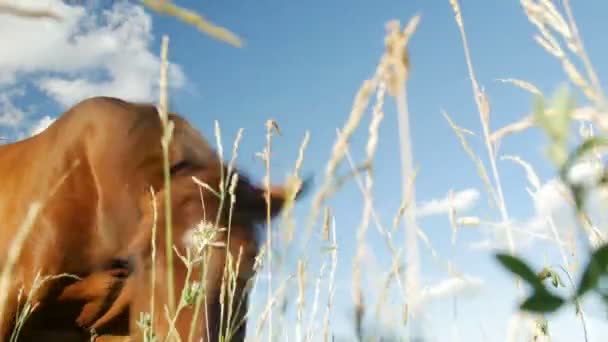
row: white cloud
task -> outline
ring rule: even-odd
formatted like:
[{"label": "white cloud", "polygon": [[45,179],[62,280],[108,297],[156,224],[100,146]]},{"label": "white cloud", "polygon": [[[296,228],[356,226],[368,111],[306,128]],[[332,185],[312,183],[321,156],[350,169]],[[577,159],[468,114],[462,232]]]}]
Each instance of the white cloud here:
[{"label": "white cloud", "polygon": [[[540,241],[548,241],[555,245],[559,240],[559,245],[567,247],[566,238],[579,233],[576,212],[570,190],[562,181],[555,177],[541,184],[536,192],[529,190],[535,210],[533,214],[524,219],[502,224],[497,224],[487,229],[490,233],[480,240],[473,242],[468,245],[469,250],[483,251],[508,248],[508,240],[506,236],[506,229],[511,228],[513,240],[518,249],[525,249],[533,246]],[[595,245],[599,237],[606,238],[606,232],[595,227],[608,227],[608,214],[605,209],[608,202],[608,191],[599,189],[590,189],[585,199],[585,210],[592,225],[592,233],[587,237]],[[597,164],[584,162],[575,165],[575,169],[569,176],[571,181],[589,182],[590,177],[595,177],[599,175]]]},{"label": "white cloud", "polygon": [[468,245],[469,250],[480,251],[486,251],[494,249],[496,246],[494,242],[491,238],[484,238],[484,239],[476,241],[473,242]]},{"label": "white cloud", "polygon": [[43,131],[55,121],[55,119],[50,117],[51,116],[45,115],[47,116],[42,117],[37,123],[33,125],[30,131],[30,135],[32,136],[37,134]]},{"label": "white cloud", "polygon": [[[4,114],[0,121],[0,125],[17,124],[23,119],[24,112],[12,104],[11,99],[15,95],[6,90],[18,84],[27,84],[35,87],[65,108],[87,97],[100,95],[114,96],[133,101],[155,101],[158,96],[158,84],[160,60],[157,48],[153,47],[152,19],[141,6],[120,2],[103,11],[93,11],[82,6],[70,6],[58,0],[18,0],[19,5],[26,8],[51,9],[62,17],[61,21],[50,19],[30,19],[0,14],[0,40],[3,44],[0,60],[0,108]],[[171,63],[169,69],[169,87],[180,88],[186,81],[180,66]]]},{"label": "white cloud", "polygon": [[460,277],[452,276],[433,285],[422,289],[421,293],[422,301],[426,301],[442,299],[462,295],[476,295],[485,282],[480,278],[468,276],[462,276]]},{"label": "white cloud", "polygon": [[564,233],[573,229],[576,225],[573,208],[571,202],[569,190],[562,182],[554,178],[540,184],[537,191],[528,189],[535,210],[533,214],[525,219],[502,223],[497,223],[488,228],[490,234],[480,241],[471,242],[468,246],[469,250],[484,251],[509,248],[509,240],[507,236],[507,229],[511,230],[511,236],[516,247],[522,249],[532,246],[539,241],[555,241],[555,232],[559,235],[562,242]]},{"label": "white cloud", "polygon": [[[576,211],[573,199],[568,188],[559,180],[555,179],[551,179],[543,185],[539,191],[534,195],[534,201],[536,210],[536,214],[521,225],[524,230],[551,236],[554,238],[557,233],[562,241],[564,234],[569,234],[577,231],[577,222]],[[591,189],[587,193],[585,199],[585,211],[592,225],[592,232],[588,237],[593,244],[598,243],[598,237],[605,238],[605,233],[594,227],[605,227],[608,222],[605,211],[606,205],[606,192],[599,189]],[[579,170],[574,172],[581,176],[584,175],[591,176],[594,174],[598,175],[597,171],[594,171],[595,166],[581,166]],[[588,178],[580,178],[586,182]]]},{"label": "white cloud", "polygon": [[14,90],[16,89],[10,89],[0,93],[0,126],[5,126],[13,129],[19,125],[25,116],[26,114],[23,109],[20,109],[14,102],[15,97],[23,96],[24,91],[22,89]]},{"label": "white cloud", "polygon": [[553,215],[557,215],[561,213],[570,206],[568,201],[570,197],[569,189],[560,181],[556,179],[552,179],[541,185],[540,189],[533,195],[534,207],[535,205],[537,215],[542,216]]},{"label": "white cloud", "polygon": [[450,207],[454,208],[457,212],[465,211],[473,207],[476,203],[479,197],[479,193],[477,189],[470,188],[452,194],[451,202],[449,195],[442,199],[436,199],[419,204],[417,210],[417,216],[427,216],[445,213],[449,213]]}]

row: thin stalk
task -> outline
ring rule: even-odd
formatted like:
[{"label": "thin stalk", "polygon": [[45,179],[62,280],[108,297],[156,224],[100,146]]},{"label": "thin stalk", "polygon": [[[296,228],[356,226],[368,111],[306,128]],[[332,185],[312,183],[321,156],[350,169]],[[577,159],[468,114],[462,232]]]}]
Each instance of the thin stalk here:
[{"label": "thin stalk", "polygon": [[564,0],[563,3],[570,27],[574,37],[573,42],[577,46],[578,54],[582,61],[588,75],[596,91],[597,96],[599,97],[599,101],[598,105],[603,109],[601,110],[606,110],[606,100],[603,94],[600,81],[593,67],[589,57],[585,50],[583,42],[581,38],[571,9],[570,0]]},{"label": "thin stalk", "polygon": [[[501,183],[501,179],[497,170],[495,154],[489,130],[489,106],[486,95],[481,91],[475,75],[468,45],[467,37],[464,28],[460,7],[457,0],[449,0],[455,13],[457,25],[462,39],[466,63],[474,94],[475,101],[480,117],[484,138],[484,142],[486,146],[498,197],[498,206],[502,221],[506,223],[510,220],[504,199]],[[507,240],[510,252],[513,253],[515,249],[514,241],[512,236],[512,232],[509,227],[506,231]]]},{"label": "thin stalk", "polygon": [[153,214],[153,223],[152,230],[151,247],[152,253],[151,257],[152,261],[151,277],[151,281],[150,316],[154,320],[155,308],[156,272],[156,241],[157,225],[158,211],[156,199],[154,191],[151,187],[150,192],[152,198]]},{"label": "thin stalk", "polygon": [[168,94],[167,90],[168,80],[167,74],[168,70],[168,46],[169,38],[165,34],[162,39],[161,52],[160,85],[159,110],[163,131],[163,135],[161,141],[163,161],[163,165],[165,200],[165,222],[166,246],[165,244],[167,263],[167,284],[169,312],[172,313],[175,308],[175,300],[173,271],[173,257],[172,248],[173,244],[172,229],[171,194],[171,185],[169,155],[169,145],[171,138],[171,126],[168,120]]},{"label": "thin stalk", "polygon": [[402,175],[402,194],[409,204],[406,208],[404,213],[406,230],[406,258],[408,261],[408,265],[406,273],[406,286],[410,299],[410,303],[415,303],[409,306],[410,311],[415,313],[417,308],[416,302],[411,299],[418,291],[418,282],[420,270],[420,259],[417,239],[416,206],[415,185],[409,184],[408,179],[414,176],[415,172],[413,165],[413,159],[410,139],[409,116],[406,94],[406,87],[404,82],[402,90],[397,94],[396,99],[398,114],[399,137],[401,153]]},{"label": "thin stalk", "polygon": [[[271,143],[272,129],[274,125],[274,121],[270,120],[266,124],[267,128],[266,143],[264,163],[265,163],[266,174],[264,180],[266,191],[265,191],[267,228],[267,244],[268,280],[268,301],[272,300],[272,236],[271,225],[271,207],[270,184],[270,167]],[[269,342],[272,342],[272,304],[269,308],[268,316]]]},{"label": "thin stalk", "polygon": [[[216,214],[214,227],[218,227],[221,218],[221,214],[224,209],[225,198],[226,196],[223,154],[223,148],[221,140],[221,133],[219,124],[216,120],[214,129],[218,151],[220,166],[220,182],[219,197],[220,201],[217,213]],[[198,297],[196,302],[188,340],[189,342],[193,339],[200,308],[204,301],[205,304],[204,311],[205,309],[207,337],[210,333],[208,318],[208,303],[206,293],[204,293]],[[203,266],[203,271],[201,272],[200,283],[202,284],[206,284],[207,272],[208,268]],[[208,265],[211,256],[206,247],[203,251],[204,254],[203,258],[204,260],[203,265]],[[204,208],[204,199],[202,202]],[[204,221],[206,221],[206,217],[204,217]],[[202,200],[204,198],[201,194]]]}]

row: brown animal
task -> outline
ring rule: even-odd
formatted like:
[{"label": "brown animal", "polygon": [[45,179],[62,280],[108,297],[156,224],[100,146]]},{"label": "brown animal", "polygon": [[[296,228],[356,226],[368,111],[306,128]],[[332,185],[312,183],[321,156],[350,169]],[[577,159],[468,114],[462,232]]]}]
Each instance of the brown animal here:
[{"label": "brown animal", "polygon": [[[43,201],[43,207],[34,221],[14,268],[6,302],[0,313],[0,339],[7,340],[15,326],[16,317],[23,302],[18,300],[20,287],[27,295],[38,271],[43,275],[72,274],[81,279],[63,277],[45,282],[32,297],[35,309],[20,331],[21,340],[39,340],[86,341],[89,337],[88,328],[95,328],[99,334],[127,335],[141,341],[141,329],[136,325],[141,313],[151,311],[150,298],[154,298],[155,318],[150,325],[156,336],[165,336],[170,326],[165,317],[165,306],[168,302],[168,282],[167,253],[173,253],[174,298],[179,305],[187,274],[194,280],[201,280],[204,288],[203,304],[197,315],[192,305],[185,307],[172,325],[176,327],[173,333],[185,340],[189,337],[191,324],[195,329],[190,336],[196,341],[215,341],[228,330],[233,341],[243,340],[246,326],[242,321],[247,304],[247,283],[254,273],[254,260],[259,249],[255,225],[277,215],[290,193],[282,187],[272,186],[269,209],[264,187],[253,185],[241,174],[234,190],[236,202],[232,203],[229,194],[223,202],[217,196],[228,169],[207,142],[186,120],[171,112],[169,118],[175,126],[169,153],[171,172],[171,202],[174,246],[181,256],[194,246],[192,236],[195,227],[202,222],[215,223],[229,230],[217,233],[216,240],[226,242],[226,247],[209,247],[205,249],[206,261],[188,269],[174,251],[166,251],[164,198],[168,195],[163,182],[163,163],[161,145],[162,125],[154,105],[131,103],[108,97],[96,97],[82,101],[67,111],[43,132],[30,138],[0,147],[0,267],[6,267],[9,248],[33,201]],[[241,261],[233,281],[234,303],[225,302],[224,316],[220,317],[221,287],[228,252],[233,261]],[[156,267],[152,268],[151,241],[155,212],[157,216]],[[158,210],[154,212],[151,205],[150,188],[155,192]],[[192,175],[207,184],[212,191],[193,183]],[[153,297],[152,270],[155,274]],[[194,315],[199,318],[192,324]]]}]

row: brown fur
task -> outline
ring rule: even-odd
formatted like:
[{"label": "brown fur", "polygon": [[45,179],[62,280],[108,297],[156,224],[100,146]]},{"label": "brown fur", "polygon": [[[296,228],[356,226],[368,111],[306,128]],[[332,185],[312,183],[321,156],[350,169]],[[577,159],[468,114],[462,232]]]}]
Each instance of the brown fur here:
[{"label": "brown fur", "polygon": [[[68,273],[82,277],[78,280],[66,278],[50,281],[37,292],[33,301],[39,305],[22,330],[21,340],[39,340],[41,336],[62,336],[61,341],[85,341],[89,339],[86,329],[93,327],[107,335],[128,335],[141,341],[140,329],[135,325],[141,311],[149,311],[150,294],[150,246],[152,215],[149,199],[149,188],[153,187],[158,199],[158,224],[155,304],[158,318],[152,327],[160,337],[168,329],[162,308],[166,302],[167,284],[164,236],[163,183],[162,154],[160,142],[162,131],[157,111],[153,105],[131,103],[109,97],[95,97],[83,101],[68,110],[43,132],[33,137],[0,147],[0,254],[0,268],[5,264],[9,246],[25,216],[29,204],[37,200],[45,200],[44,206],[27,239],[15,269],[8,302],[0,321],[0,339],[8,340],[18,308],[17,291],[22,286],[28,291],[38,270],[44,275]],[[170,165],[186,165],[172,176],[173,242],[183,254],[182,234],[204,218],[214,220],[219,209],[219,201],[216,196],[203,189],[204,211],[201,204],[200,189],[190,178],[194,175],[215,189],[219,189],[221,162],[216,153],[193,127],[178,115],[172,113],[169,118],[175,122],[174,137],[170,146]],[[266,207],[263,188],[252,185],[242,175],[237,188],[237,198],[231,226],[230,252],[236,260],[240,246],[243,252],[238,292],[242,292],[246,282],[253,274],[253,260],[259,248],[253,225],[265,221]],[[213,249],[206,277],[208,306],[202,310],[194,340],[217,341],[217,327],[220,321],[219,302],[221,275],[225,261],[225,249]],[[179,301],[186,270],[179,258],[174,256],[175,299]],[[184,340],[188,337],[192,309],[185,309],[176,322],[177,332]],[[273,187],[271,207],[273,216],[280,212],[286,192],[279,187]],[[226,227],[228,215],[225,209],[220,216],[220,226]],[[118,259],[129,262],[130,267],[122,268],[112,264]],[[232,340],[243,340],[245,330],[243,325]],[[191,279],[198,279],[203,268],[196,268]],[[209,321],[210,335],[203,328],[205,319]],[[67,174],[67,178],[59,184],[60,179]]]}]

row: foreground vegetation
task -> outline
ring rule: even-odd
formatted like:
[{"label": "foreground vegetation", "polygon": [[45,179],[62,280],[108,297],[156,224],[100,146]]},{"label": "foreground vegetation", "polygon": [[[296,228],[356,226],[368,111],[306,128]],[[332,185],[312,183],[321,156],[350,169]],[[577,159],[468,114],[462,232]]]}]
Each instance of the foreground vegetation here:
[{"label": "foreground vegetation", "polygon": [[[250,338],[256,341],[279,333],[289,308],[294,310],[296,325],[292,338],[299,340],[331,340],[333,333],[331,321],[336,267],[339,262],[353,263],[353,330],[361,340],[402,340],[411,320],[424,309],[418,297],[420,291],[419,242],[429,243],[426,235],[416,224],[415,171],[411,146],[406,82],[410,65],[406,47],[421,21],[421,16],[413,16],[403,28],[398,21],[388,22],[385,48],[371,76],[363,81],[354,99],[350,113],[333,146],[333,152],[318,183],[307,222],[298,222],[307,232],[300,250],[306,251],[313,236],[320,235],[325,243],[327,256],[319,270],[307,269],[309,261],[303,252],[296,269],[285,269],[285,264],[273,257],[273,253],[282,254],[291,246],[295,224],[291,204],[283,214],[281,223],[286,225],[285,239],[278,242],[269,234],[259,259],[258,274],[266,277],[267,289],[256,286],[257,278],[250,284],[256,296],[264,296],[258,291],[265,291],[266,302],[259,317],[250,317]],[[597,76],[586,52],[570,8],[570,1],[564,0],[562,10],[549,0],[521,0],[522,10],[539,31],[535,38],[548,55],[561,61],[566,79],[586,98],[575,101],[574,92],[563,86],[550,100],[530,81],[514,79],[505,80],[531,94],[533,114],[494,132],[490,126],[490,99],[478,82],[468,46],[463,15],[458,0],[449,0],[461,37],[473,94],[481,125],[486,157],[475,155],[467,139],[470,131],[461,127],[444,111],[444,117],[476,167],[499,214],[499,225],[504,225],[508,250],[496,255],[497,265],[514,274],[520,290],[521,312],[516,314],[523,320],[533,320],[537,329],[528,333],[531,339],[548,338],[551,329],[546,323],[551,313],[564,306],[573,305],[582,330],[586,331],[585,312],[580,303],[581,298],[595,291],[608,306],[608,293],[601,280],[608,275],[608,249],[604,227],[597,226],[586,211],[585,202],[590,190],[602,191],[608,180],[601,158],[608,141],[603,135],[608,128],[606,114],[607,104]],[[533,128],[542,130],[547,136],[547,153],[562,181],[571,192],[566,195],[577,211],[579,233],[586,245],[567,258],[557,231],[552,239],[563,258],[561,263],[536,269],[519,255],[513,239],[513,229],[506,207],[495,146],[505,137]],[[398,110],[403,201],[391,227],[385,227],[378,218],[372,195],[374,180],[372,170],[386,101],[394,101]],[[354,260],[341,260],[331,208],[326,203],[347,182],[355,181],[362,194],[364,206],[356,236],[358,242]],[[366,298],[362,287],[363,261],[368,227],[373,224],[378,228],[392,257],[392,268],[387,272],[386,287],[378,290],[378,298]],[[238,47],[242,42],[236,35],[166,1],[143,1],[151,9],[175,16],[214,37]],[[378,308],[387,304],[388,287],[397,288],[394,304],[403,315],[392,332],[376,329],[365,322],[377,317]],[[358,164],[353,160],[349,148],[350,139],[367,113],[372,116],[364,160]],[[160,106],[166,131],[162,144],[165,150],[171,137],[171,124],[167,119],[166,71],[169,40],[163,38]],[[191,282],[169,312],[175,315],[186,305],[201,305],[201,283]],[[269,182],[272,138],[281,129],[270,119],[267,125],[266,148],[260,155],[266,166],[266,182]],[[592,163],[601,167],[595,179],[576,180],[571,177],[572,168],[583,163]],[[203,253],[210,244],[216,227],[203,226],[197,253]],[[478,217],[459,217],[452,212],[449,219],[454,228],[479,225]],[[298,182],[309,138],[305,135],[293,172],[293,179]],[[538,187],[538,178],[532,166],[521,159],[513,159],[525,169],[532,187]],[[150,329],[150,313],[141,315],[141,327],[149,340],[161,340]],[[230,204],[231,175],[227,174],[219,195],[224,203]],[[574,123],[590,123],[595,129],[580,137],[572,134]],[[298,289],[298,297],[288,307],[285,288],[294,286]],[[219,122],[216,126],[216,143],[220,155],[224,150]],[[346,160],[353,171],[346,176],[338,175],[338,167]],[[240,133],[233,144],[231,166],[235,161],[240,141]],[[404,225],[404,241],[396,241],[394,231]],[[232,286],[226,281],[227,301],[239,300],[230,297]],[[4,269],[0,286],[9,280],[11,274]],[[196,257],[181,257],[191,268]],[[160,227],[159,234],[170,234],[172,228]],[[225,326],[227,341],[235,326]],[[31,307],[26,306],[20,318],[26,319]],[[566,295],[556,293],[551,287],[567,291]],[[230,279],[233,269],[228,269],[226,279]],[[587,103],[585,107],[576,106],[577,102]],[[276,276],[287,272],[284,280]],[[264,227],[270,233],[271,224]],[[312,294],[312,303],[306,302]],[[310,281],[310,274],[317,275]]]}]

